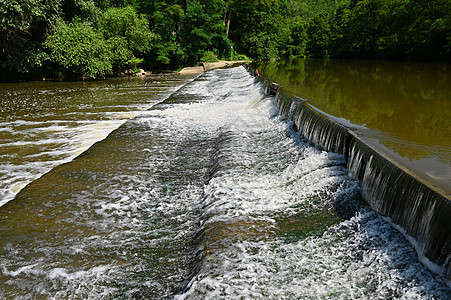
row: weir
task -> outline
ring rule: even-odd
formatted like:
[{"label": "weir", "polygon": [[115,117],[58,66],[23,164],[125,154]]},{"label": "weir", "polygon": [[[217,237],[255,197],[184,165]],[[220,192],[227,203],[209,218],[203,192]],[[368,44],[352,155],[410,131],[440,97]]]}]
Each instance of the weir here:
[{"label": "weir", "polygon": [[[347,162],[347,167],[355,178],[360,182],[362,197],[373,209],[392,220],[396,224],[401,226],[408,234],[416,239],[422,249],[419,251],[433,262],[442,268],[441,273],[447,278],[451,280],[451,201],[447,194],[408,170],[373,147],[349,128],[332,120],[316,110],[302,99],[277,88],[275,102],[279,114],[293,123],[298,134],[306,139],[316,146],[328,151],[344,154]],[[269,82],[266,78],[259,76],[258,80],[262,81],[266,92],[270,94],[274,93],[274,83]]]},{"label": "weir", "polygon": [[[428,208],[422,204],[434,198],[424,186],[409,187],[411,177],[391,170],[381,174],[379,166],[393,166],[372,152],[346,128],[323,117],[306,102],[279,91],[276,98],[263,93],[262,84],[243,67],[213,70],[194,78],[187,78],[169,95],[159,98],[150,109],[127,121],[73,160],[58,166],[30,183],[0,209],[0,299],[57,299],[242,299],[451,299],[450,282],[427,269],[404,234],[386,218],[361,202],[361,192],[377,199],[388,198],[389,190],[379,187],[390,184],[398,193],[404,190],[384,181],[403,177],[397,184],[406,188],[404,193],[412,193],[411,207],[399,207],[398,194],[393,194],[394,203],[378,210],[409,211],[398,217],[416,221],[416,230],[430,237],[429,249],[439,249],[438,242],[446,243],[447,224],[441,226],[442,232],[432,226],[447,215],[438,197],[433,211],[445,214],[423,214]],[[446,267],[448,251],[427,254],[441,260]],[[301,128],[304,135],[315,141],[317,147],[297,135]],[[277,115],[275,99],[282,115],[294,121],[287,121]],[[278,91],[277,86],[266,84],[267,88]],[[361,185],[350,173],[350,169],[360,179]]]}]

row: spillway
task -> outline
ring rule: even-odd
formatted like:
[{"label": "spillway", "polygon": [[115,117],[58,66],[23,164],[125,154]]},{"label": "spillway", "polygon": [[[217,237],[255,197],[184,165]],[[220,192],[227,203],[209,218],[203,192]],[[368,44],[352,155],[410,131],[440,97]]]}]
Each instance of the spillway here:
[{"label": "spillway", "polygon": [[418,299],[430,298],[445,299],[451,296],[449,281],[426,267],[405,233],[366,203],[370,177],[380,178],[371,166],[365,166],[362,180],[359,169],[368,162],[359,145],[346,131],[334,125],[298,117],[301,104],[280,93],[276,97],[265,94],[265,83],[254,77],[244,67],[207,71],[149,110],[128,121],[72,161],[57,167],[28,185],[13,199],[0,208],[0,297],[8,299],[178,299],[350,299],[388,298]]},{"label": "spillway", "polygon": [[281,115],[293,122],[298,133],[313,144],[325,150],[344,154],[347,162],[347,167],[353,175],[361,184],[363,198],[372,208],[386,216],[406,230],[407,234],[411,235],[419,242],[420,252],[442,267],[442,271],[447,277],[451,277],[451,218],[451,202],[446,193],[437,187],[402,166],[365,142],[364,137],[360,137],[350,129],[333,121],[313,108],[308,104],[295,96],[291,96],[279,91],[275,102]]}]

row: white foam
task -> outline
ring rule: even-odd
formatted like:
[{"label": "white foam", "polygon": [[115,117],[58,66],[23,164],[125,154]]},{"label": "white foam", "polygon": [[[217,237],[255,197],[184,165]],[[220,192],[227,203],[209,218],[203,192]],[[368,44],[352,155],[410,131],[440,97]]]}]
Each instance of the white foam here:
[{"label": "white foam", "polygon": [[446,272],[446,270],[431,261],[425,256],[424,252],[424,248],[422,244],[420,243],[414,238],[407,233],[405,229],[398,225],[393,222],[391,218],[387,217],[383,217],[384,220],[389,223],[402,234],[407,241],[413,246],[417,254],[419,260],[430,270],[436,274],[441,275],[439,276],[444,276]]},{"label": "white foam", "polygon": [[[102,105],[97,108],[95,102],[85,105],[81,102],[76,106],[72,112],[67,112],[64,108],[25,116],[27,119],[18,119],[0,123],[0,132],[6,132],[12,135],[12,138],[5,141],[0,141],[0,147],[7,149],[10,154],[1,156],[0,168],[6,172],[0,175],[0,207],[12,199],[27,184],[36,179],[54,167],[63,163],[68,162],[86,150],[96,142],[105,138],[115,129],[127,120],[141,114],[146,113],[145,109],[163,99],[178,88],[178,86],[168,86],[160,86],[160,92],[140,102],[133,102],[133,94],[125,93],[124,97],[131,98],[129,102],[121,101],[121,105]],[[20,158],[13,153],[20,153],[21,149],[33,146],[34,152],[28,151],[26,155],[22,155],[23,160],[21,164],[9,162]],[[74,91],[70,90],[61,90],[56,88],[55,90],[38,90],[38,94],[57,94]],[[46,160],[45,167],[35,163],[42,160]],[[27,105],[32,105],[37,99],[30,100]],[[81,93],[74,96],[83,98],[85,94]],[[82,111],[84,105],[89,110]],[[141,93],[145,92],[148,87],[145,87]],[[108,87],[101,90],[109,90]],[[113,92],[118,89],[114,87]],[[28,92],[24,91],[24,95]]]},{"label": "white foam", "polygon": [[188,291],[175,299],[196,299],[200,296],[204,299],[257,298],[300,299],[367,299],[371,298],[384,299],[390,298],[409,299],[444,299],[449,291],[435,280],[434,276],[425,271],[421,263],[413,261],[414,251],[391,226],[373,212],[368,211],[352,219],[332,227],[321,237],[312,237],[293,243],[284,243],[278,240],[261,242],[243,241],[235,242],[225,249],[213,250],[209,260],[205,262],[200,273],[193,281]]},{"label": "white foam", "polygon": [[[296,141],[287,144],[285,134],[291,126],[269,118],[275,114],[269,100],[261,95],[254,94],[244,99],[238,96],[229,98],[222,105],[202,103],[175,106],[163,112],[168,119],[174,118],[185,122],[171,123],[170,127],[182,131],[189,127],[226,132],[228,137],[220,147],[227,149],[217,154],[218,170],[204,190],[203,211],[201,224],[208,232],[221,224],[229,224],[236,233],[230,237],[224,236],[217,242],[222,246],[210,249],[202,263],[200,272],[190,282],[188,291],[174,298],[179,299],[229,299],[234,298],[327,299],[331,298],[344,299],[394,298],[417,299],[432,297],[443,297],[449,293],[442,280],[436,280],[415,257],[413,249],[393,227],[370,209],[349,220],[332,227],[321,236],[302,239],[296,242],[286,243],[280,238],[253,237],[246,232],[240,237],[238,228],[233,229],[234,224],[252,224],[252,230],[273,234],[277,223],[275,217],[281,214],[286,216],[295,215],[303,211],[318,210],[340,195],[344,195],[358,188],[357,182],[348,176],[343,156],[324,152],[312,147],[297,146]],[[283,151],[296,159],[281,162],[274,168],[267,167]],[[220,98],[227,88],[223,86],[210,95],[207,87],[202,87],[201,91],[210,97]],[[153,122],[168,120],[151,118]]]}]

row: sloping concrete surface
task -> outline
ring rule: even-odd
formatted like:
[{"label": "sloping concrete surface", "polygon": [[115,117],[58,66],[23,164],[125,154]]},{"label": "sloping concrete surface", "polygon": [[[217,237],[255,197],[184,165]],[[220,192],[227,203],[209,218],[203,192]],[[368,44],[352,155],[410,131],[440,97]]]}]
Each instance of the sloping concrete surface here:
[{"label": "sloping concrete surface", "polygon": [[247,61],[243,60],[241,61],[221,61],[209,63],[210,62],[204,62],[199,65],[201,66],[191,67],[186,67],[182,69],[179,73],[180,74],[201,74],[207,71],[218,68],[230,67],[231,66],[246,63],[251,63],[251,61]]}]

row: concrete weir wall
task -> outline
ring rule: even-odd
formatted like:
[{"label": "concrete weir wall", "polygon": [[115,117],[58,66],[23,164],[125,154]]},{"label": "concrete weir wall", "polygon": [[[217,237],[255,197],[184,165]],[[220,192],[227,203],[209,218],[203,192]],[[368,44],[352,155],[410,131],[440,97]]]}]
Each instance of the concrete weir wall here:
[{"label": "concrete weir wall", "polygon": [[383,215],[389,217],[396,224],[402,227],[410,236],[414,237],[422,248],[423,254],[433,262],[441,267],[442,275],[451,280],[451,201],[448,195],[401,165],[383,153],[373,148],[363,139],[350,129],[330,119],[313,108],[307,103],[294,96],[290,95],[277,85],[258,75],[255,70],[249,69],[258,79],[263,82],[267,93],[274,94],[278,113],[294,123],[298,133],[315,145],[325,150],[345,154],[348,168],[355,178],[359,180],[363,199],[374,209]]},{"label": "concrete weir wall", "polygon": [[204,62],[199,65],[201,66],[187,67],[183,68],[179,73],[180,74],[201,74],[207,71],[218,68],[223,68],[241,64],[249,63],[252,61],[219,61],[217,62]]}]

